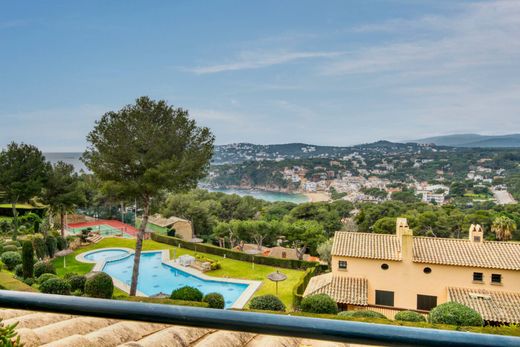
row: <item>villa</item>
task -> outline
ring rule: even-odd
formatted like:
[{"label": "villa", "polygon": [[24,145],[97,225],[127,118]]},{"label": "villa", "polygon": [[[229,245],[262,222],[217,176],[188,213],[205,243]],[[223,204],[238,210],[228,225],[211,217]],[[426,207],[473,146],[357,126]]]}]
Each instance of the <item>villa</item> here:
[{"label": "villa", "polygon": [[191,221],[181,218],[173,216],[168,218],[166,218],[159,214],[152,215],[154,216],[149,216],[147,228],[147,232],[150,232],[167,229],[175,229],[175,236],[184,240],[191,240],[193,237],[193,229]]},{"label": "villa", "polygon": [[414,236],[405,218],[398,218],[395,235],[352,232],[336,232],[332,249],[332,272],[312,278],[303,296],[321,293],[329,294],[343,310],[375,310],[383,313],[391,318],[400,310],[413,310],[425,314],[437,305],[450,301],[456,301],[472,308],[480,313],[486,322],[490,324],[511,323],[520,324],[520,243],[512,242],[484,241],[481,225],[471,225],[468,239],[451,239]]}]

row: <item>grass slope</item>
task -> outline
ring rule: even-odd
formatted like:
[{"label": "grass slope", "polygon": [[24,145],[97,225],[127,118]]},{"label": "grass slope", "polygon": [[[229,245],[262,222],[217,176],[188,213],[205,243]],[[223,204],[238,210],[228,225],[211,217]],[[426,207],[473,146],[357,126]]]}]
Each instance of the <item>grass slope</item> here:
[{"label": "grass slope", "polygon": [[[267,279],[267,275],[277,270],[277,268],[269,266],[255,264],[253,268],[251,263],[230,259],[226,259],[222,257],[198,252],[208,258],[217,260],[223,265],[221,269],[206,273],[210,276],[225,278],[226,277],[241,279],[263,281],[261,286],[254,296],[269,294],[275,294],[275,284]],[[56,258],[53,262],[56,268],[58,275],[62,276],[66,273],[73,272],[80,274],[88,273],[93,268],[93,264],[82,263],[75,260],[77,254],[96,249],[111,247],[120,247],[135,248],[135,240],[129,239],[106,238],[96,244],[93,244],[75,251],[75,252],[65,257]],[[299,270],[279,269],[282,272],[287,275],[287,280],[279,284],[279,297],[284,302],[288,309],[292,309],[292,290],[304,272]],[[169,249],[171,259],[175,248],[177,257],[184,254],[195,255],[194,251],[183,249],[160,243],[150,240],[145,240],[143,246],[143,250],[158,250]],[[125,295],[122,291],[117,290],[115,295]]]}]

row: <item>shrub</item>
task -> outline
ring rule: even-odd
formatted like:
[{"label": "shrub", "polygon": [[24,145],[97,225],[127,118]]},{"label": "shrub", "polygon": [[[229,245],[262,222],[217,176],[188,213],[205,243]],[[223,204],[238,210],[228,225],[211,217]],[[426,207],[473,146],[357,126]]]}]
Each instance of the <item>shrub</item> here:
[{"label": "shrub", "polygon": [[208,303],[210,309],[211,308],[218,309],[222,309],[225,307],[225,303],[224,298],[220,293],[211,293],[207,294],[203,297],[202,302],[204,302]]},{"label": "shrub", "polygon": [[60,236],[59,236],[56,238],[57,242],[57,249],[61,251],[62,250],[67,249],[68,245],[67,241],[64,237]]},{"label": "shrub", "polygon": [[15,275],[18,277],[23,278],[23,265],[21,264],[19,264],[15,266],[14,271]]},{"label": "shrub", "polygon": [[480,326],[483,324],[483,320],[480,314],[474,310],[466,306],[459,303],[453,302],[448,302],[435,307],[430,313],[430,318],[432,323],[447,324],[461,326]]},{"label": "shrub", "polygon": [[249,306],[252,309],[258,310],[281,311],[285,311],[286,308],[282,301],[277,297],[273,295],[262,295],[264,296],[259,296],[252,299]]},{"label": "shrub", "polygon": [[196,301],[198,302],[202,301],[203,297],[203,293],[199,290],[196,288],[188,286],[185,286],[180,288],[173,291],[172,292],[170,298],[174,300]]},{"label": "shrub", "polygon": [[18,251],[18,247],[14,245],[5,245],[3,248],[3,252],[16,252]]},{"label": "shrub", "polygon": [[22,257],[23,273],[23,277],[26,278],[31,278],[33,277],[34,267],[34,251],[32,243],[28,241],[23,242],[22,251]]},{"label": "shrub", "polygon": [[1,259],[9,271],[12,271],[15,267],[16,265],[21,264],[22,260],[20,253],[12,251],[7,251],[2,254]]},{"label": "shrub", "polygon": [[42,274],[47,273],[56,274],[55,268],[51,262],[43,261],[38,261],[34,266],[34,277],[39,278]]},{"label": "shrub", "polygon": [[18,241],[12,240],[10,240],[5,242],[5,246],[15,246],[16,248],[21,247],[21,243]]},{"label": "shrub", "polygon": [[33,278],[26,278],[22,281],[26,284],[30,286],[32,286],[35,282]]},{"label": "shrub", "polygon": [[57,242],[55,237],[50,235],[49,235],[45,237],[45,243],[47,251],[47,255],[51,258],[53,258],[57,248]]},{"label": "shrub", "polygon": [[43,238],[41,237],[35,237],[33,240],[33,245],[36,255],[37,258],[41,260],[44,259],[47,253],[47,250],[45,242]]},{"label": "shrub", "polygon": [[339,313],[338,316],[349,318],[372,318],[387,319],[387,317],[381,313],[369,310],[354,310],[350,311],[344,311]]},{"label": "shrub", "polygon": [[85,289],[86,278],[85,276],[75,275],[77,276],[72,276],[67,279],[68,283],[70,284],[71,290],[72,291],[80,291],[83,293]]},{"label": "shrub", "polygon": [[62,279],[58,278],[50,278],[42,283],[39,288],[41,292],[49,294],[70,295],[70,286],[68,282]]},{"label": "shrub", "polygon": [[401,311],[396,314],[394,319],[398,321],[415,322],[425,322],[426,320],[424,316],[416,312],[412,311]]},{"label": "shrub", "polygon": [[0,346],[5,347],[22,347],[25,345],[20,342],[20,337],[16,329],[18,323],[15,323],[4,326],[4,324],[0,322]]},{"label": "shrub", "polygon": [[84,292],[88,296],[96,298],[104,298],[108,299],[112,298],[114,287],[112,278],[108,274],[101,272],[97,272],[92,275],[86,279]]},{"label": "shrub", "polygon": [[303,312],[325,314],[336,314],[338,309],[335,301],[329,296],[325,294],[317,294],[315,295],[307,296],[302,300],[300,308]]},{"label": "shrub", "polygon": [[58,276],[54,274],[50,273],[45,273],[43,274],[37,278],[37,283],[41,285],[41,284],[50,279],[54,278],[58,278]]},{"label": "shrub", "polygon": [[68,280],[72,277],[80,275],[74,272],[69,272],[67,273],[63,276],[64,278],[64,279]]}]

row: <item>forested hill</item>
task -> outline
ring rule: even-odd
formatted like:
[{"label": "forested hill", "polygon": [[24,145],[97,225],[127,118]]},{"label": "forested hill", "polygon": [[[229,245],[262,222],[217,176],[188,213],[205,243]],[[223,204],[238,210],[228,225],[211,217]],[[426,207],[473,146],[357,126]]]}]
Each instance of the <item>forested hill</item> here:
[{"label": "forested hill", "polygon": [[520,134],[503,135],[495,136],[472,134],[458,134],[454,135],[449,135],[445,136],[431,137],[412,141],[415,142],[425,144],[434,144],[438,146],[468,147],[479,148],[490,148],[507,147],[511,148],[516,147],[520,147]]},{"label": "forested hill", "polygon": [[342,147],[313,145],[301,143],[262,145],[247,143],[240,143],[216,146],[213,158],[213,164],[233,164],[248,161],[276,160],[295,159],[318,158],[339,158],[362,150],[369,149],[373,150],[378,148],[383,150],[393,149],[397,150],[416,149],[422,146],[416,143],[403,144],[386,141],[379,141],[373,143]]}]

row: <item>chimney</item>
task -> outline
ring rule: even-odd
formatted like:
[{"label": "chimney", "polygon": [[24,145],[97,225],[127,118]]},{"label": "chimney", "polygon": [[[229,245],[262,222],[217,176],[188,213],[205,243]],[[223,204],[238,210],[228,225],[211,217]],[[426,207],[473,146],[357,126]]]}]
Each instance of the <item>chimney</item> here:
[{"label": "chimney", "polygon": [[412,261],[413,255],[413,231],[409,227],[406,218],[397,218],[396,225],[396,236],[400,242],[401,248],[401,257],[403,261]]},{"label": "chimney", "polygon": [[471,242],[482,243],[483,241],[483,229],[481,225],[477,224],[476,225],[472,224],[470,227],[469,232],[469,239]]}]

